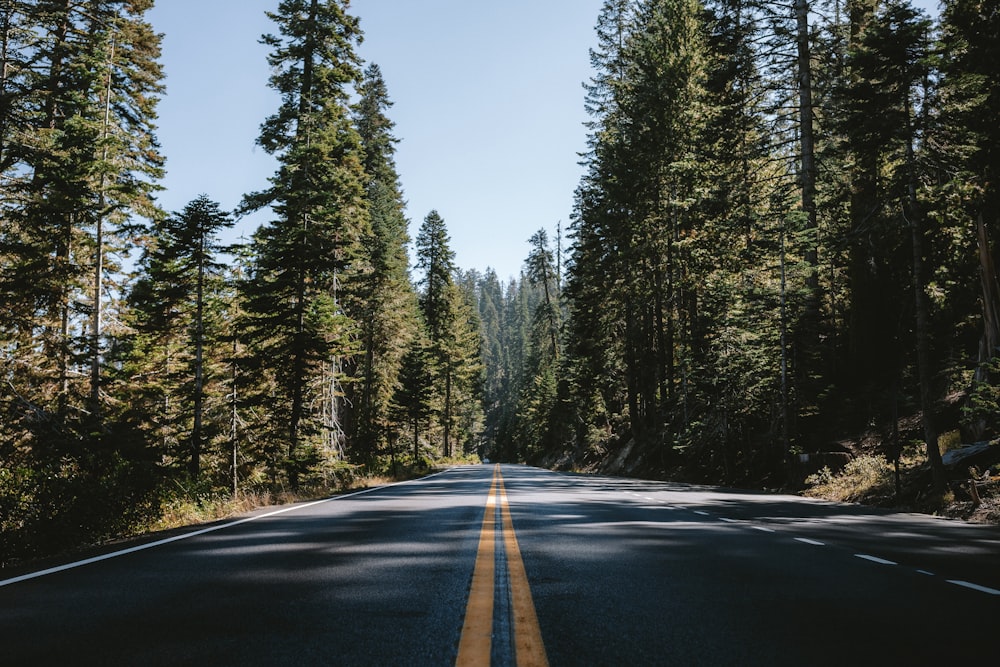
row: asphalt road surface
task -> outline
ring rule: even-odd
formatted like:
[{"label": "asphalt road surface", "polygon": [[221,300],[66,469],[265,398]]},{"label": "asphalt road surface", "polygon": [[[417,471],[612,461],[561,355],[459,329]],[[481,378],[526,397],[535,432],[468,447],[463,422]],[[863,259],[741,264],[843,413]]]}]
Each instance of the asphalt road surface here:
[{"label": "asphalt road surface", "polygon": [[243,519],[111,548],[84,561],[47,564],[47,571],[0,570],[0,665],[444,665],[463,664],[639,665],[903,665],[1000,664],[1000,529],[797,498],[664,483],[554,473],[521,466],[458,467],[417,481],[260,513]]}]

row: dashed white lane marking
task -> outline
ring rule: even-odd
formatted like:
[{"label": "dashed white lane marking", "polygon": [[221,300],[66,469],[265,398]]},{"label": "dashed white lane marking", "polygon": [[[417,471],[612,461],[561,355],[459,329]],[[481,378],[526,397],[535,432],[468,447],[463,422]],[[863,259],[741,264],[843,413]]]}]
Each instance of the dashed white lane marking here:
[{"label": "dashed white lane marking", "polygon": [[[987,594],[1000,596],[1000,590],[995,589],[960,580],[948,580],[949,583]],[[897,562],[866,554],[853,554],[858,558],[882,565],[898,565]],[[827,546],[824,542],[807,538],[795,537],[794,540],[803,543],[816,546]],[[766,533],[775,533],[776,531],[768,527],[757,525],[749,525],[749,528]],[[723,517],[718,517],[719,521],[729,523],[745,523],[744,521]],[[695,514],[706,517],[713,516],[709,512],[702,510],[690,510]],[[687,508],[674,505],[666,505],[665,509],[681,511]],[[916,572],[928,576],[935,576],[933,572],[917,568]],[[656,499],[646,496],[641,496],[643,500],[666,503],[664,499]],[[627,491],[627,493],[640,498],[638,493]]]},{"label": "dashed white lane marking", "polygon": [[875,563],[887,565],[897,565],[896,562],[865,554],[855,554],[855,557],[873,562]]},{"label": "dashed white lane marking", "polygon": [[1000,595],[1000,590],[995,589],[960,580],[947,580],[949,583],[992,595]]},{"label": "dashed white lane marking", "polygon": [[[947,582],[963,587],[992,595],[1000,595],[999,590],[960,580],[949,580]],[[888,565],[899,565],[896,562],[866,554],[853,554],[858,558],[879,564]],[[795,541],[815,546],[827,546],[824,542],[807,538],[795,537]],[[651,502],[667,503],[666,500],[644,496],[632,491],[624,492]],[[775,533],[776,531],[768,527],[757,525],[748,525],[751,529],[767,533]],[[724,517],[718,517],[719,521],[729,523],[744,523],[746,522]],[[707,517],[712,516],[710,512],[699,510],[690,510],[695,514]],[[674,505],[665,505],[665,509],[680,511],[687,509],[683,507]],[[937,576],[932,572],[918,568],[915,572],[928,576]],[[0,582],[1,586],[7,582]]]}]

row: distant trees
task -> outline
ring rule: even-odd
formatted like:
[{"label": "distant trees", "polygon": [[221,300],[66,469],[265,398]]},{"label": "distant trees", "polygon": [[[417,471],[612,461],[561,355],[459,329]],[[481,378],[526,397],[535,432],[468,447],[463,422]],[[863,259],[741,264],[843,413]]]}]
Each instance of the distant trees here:
[{"label": "distant trees", "polygon": [[417,269],[423,274],[418,282],[421,313],[427,329],[428,350],[433,380],[433,398],[441,429],[442,452],[446,458],[453,454],[453,435],[458,431],[464,431],[463,445],[469,445],[469,437],[475,435],[475,412],[478,408],[478,388],[480,369],[480,326],[478,312],[474,309],[473,296],[456,283],[457,272],[444,221],[436,211],[431,211],[424,220],[416,239]]}]

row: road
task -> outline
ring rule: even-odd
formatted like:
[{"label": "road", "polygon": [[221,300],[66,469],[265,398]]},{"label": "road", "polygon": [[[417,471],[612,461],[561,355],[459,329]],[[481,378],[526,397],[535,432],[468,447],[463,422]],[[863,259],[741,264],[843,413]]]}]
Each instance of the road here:
[{"label": "road", "polygon": [[638,665],[835,665],[996,663],[1000,611],[1000,529],[798,498],[656,482],[564,474],[507,465],[458,467],[421,480],[278,510],[136,544],[110,548],[87,563],[63,563],[47,572],[0,571],[0,665],[441,665],[466,664]]}]

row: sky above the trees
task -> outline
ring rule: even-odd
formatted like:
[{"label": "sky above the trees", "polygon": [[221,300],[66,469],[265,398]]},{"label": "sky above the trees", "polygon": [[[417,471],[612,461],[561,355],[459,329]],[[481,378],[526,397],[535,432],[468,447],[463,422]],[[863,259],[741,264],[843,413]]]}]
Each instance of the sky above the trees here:
[{"label": "sky above the trees", "polygon": [[[586,147],[583,83],[590,79],[589,49],[596,44],[594,27],[603,0],[352,0],[351,14],[360,17],[365,36],[358,55],[381,66],[394,107],[388,112],[396,124],[397,160],[413,237],[429,211],[436,209],[447,223],[457,264],[464,269],[494,268],[502,280],[517,275],[528,252],[527,238],[544,227],[554,243],[557,224],[567,229],[580,176],[579,155]],[[169,211],[178,211],[202,192],[226,208],[235,208],[243,194],[265,188],[276,163],[255,144],[261,122],[278,107],[278,98],[267,86],[267,48],[257,43],[261,34],[275,30],[264,12],[276,8],[279,0],[160,0],[148,16],[156,31],[164,33],[163,54],[167,91],[161,105],[158,135],[168,162],[160,202]],[[265,211],[241,221],[224,241],[230,242],[249,235],[269,218]],[[936,0],[917,0],[916,4],[936,15]]]},{"label": "sky above the trees", "polygon": [[[457,264],[464,269],[494,268],[503,281],[518,273],[529,250],[527,240],[535,231],[545,227],[554,243],[557,223],[568,226],[586,138],[583,83],[590,78],[589,49],[595,44],[594,25],[603,0],[352,0],[350,13],[359,17],[366,36],[358,51],[364,61],[380,65],[394,106],[389,113],[399,142],[396,157],[413,237],[429,211],[437,209],[449,229]],[[267,48],[257,43],[260,35],[274,28],[263,12],[277,8],[278,0],[160,0],[148,16],[156,31],[164,33],[163,54],[167,90],[159,108],[159,137],[168,165],[159,202],[167,211],[177,211],[202,192],[226,208],[235,208],[244,193],[264,189],[276,163],[255,144],[261,122],[278,107],[278,98],[267,86]],[[241,221],[225,241],[248,237],[269,218],[266,211]]]}]

